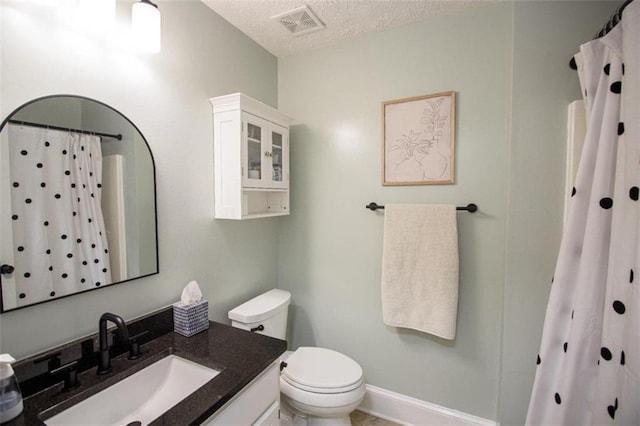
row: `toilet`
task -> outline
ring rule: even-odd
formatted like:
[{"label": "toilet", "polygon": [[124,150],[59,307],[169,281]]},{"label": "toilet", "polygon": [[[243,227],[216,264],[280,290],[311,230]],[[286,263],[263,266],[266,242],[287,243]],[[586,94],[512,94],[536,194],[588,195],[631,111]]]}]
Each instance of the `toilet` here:
[{"label": "toilet", "polygon": [[[362,369],[359,364],[347,356],[331,349],[315,347],[301,347],[294,351],[285,353],[282,359],[280,381],[282,411],[292,416],[294,424],[323,425],[351,425],[349,414],[359,406],[365,396],[365,383]],[[233,326],[280,339],[286,340],[288,308],[291,298],[291,293],[278,289],[273,289],[256,297],[229,311],[228,316]]]}]

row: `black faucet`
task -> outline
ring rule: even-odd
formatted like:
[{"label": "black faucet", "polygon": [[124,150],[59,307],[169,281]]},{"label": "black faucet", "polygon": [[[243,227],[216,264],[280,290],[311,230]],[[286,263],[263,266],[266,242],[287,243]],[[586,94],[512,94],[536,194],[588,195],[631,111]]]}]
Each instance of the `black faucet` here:
[{"label": "black faucet", "polygon": [[121,342],[128,342],[129,340],[127,327],[125,322],[120,316],[110,313],[105,313],[100,317],[99,324],[99,362],[97,372],[100,375],[108,373],[112,370],[110,360],[107,326],[107,321],[113,322],[118,327],[118,335]]}]

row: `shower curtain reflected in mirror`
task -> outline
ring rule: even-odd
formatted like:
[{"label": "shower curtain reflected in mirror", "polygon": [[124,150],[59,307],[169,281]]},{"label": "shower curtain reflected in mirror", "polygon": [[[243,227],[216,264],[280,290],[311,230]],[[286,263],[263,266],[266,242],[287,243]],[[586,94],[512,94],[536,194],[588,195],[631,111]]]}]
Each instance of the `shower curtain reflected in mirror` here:
[{"label": "shower curtain reflected in mirror", "polygon": [[633,2],[626,7],[621,23],[605,36],[582,45],[576,60],[587,111],[587,131],[546,314],[535,380],[527,417],[527,425],[640,425],[640,131],[640,53],[637,42],[640,38],[640,2]]},{"label": "shower curtain reflected in mirror", "polygon": [[9,129],[12,228],[14,247],[15,276],[13,281],[17,305],[21,306],[95,288],[111,283],[109,252],[101,205],[102,183],[102,156],[99,136],[10,124]]}]

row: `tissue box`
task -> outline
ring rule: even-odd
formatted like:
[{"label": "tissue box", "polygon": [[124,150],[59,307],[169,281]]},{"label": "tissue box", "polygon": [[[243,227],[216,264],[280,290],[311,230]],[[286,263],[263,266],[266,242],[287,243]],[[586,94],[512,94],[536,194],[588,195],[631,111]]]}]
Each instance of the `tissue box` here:
[{"label": "tissue box", "polygon": [[208,316],[208,301],[202,300],[195,303],[187,305],[184,305],[180,302],[173,304],[174,324],[174,331],[186,337],[190,337],[204,330],[208,329],[209,325]]}]

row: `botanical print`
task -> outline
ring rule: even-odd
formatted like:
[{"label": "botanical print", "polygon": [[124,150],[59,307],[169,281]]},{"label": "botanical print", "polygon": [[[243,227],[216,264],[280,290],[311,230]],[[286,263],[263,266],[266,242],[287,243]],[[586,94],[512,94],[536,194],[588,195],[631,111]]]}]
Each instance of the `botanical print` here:
[{"label": "botanical print", "polygon": [[383,148],[384,154],[383,185],[408,185],[453,183],[453,123],[454,91],[432,95],[387,102],[383,103],[383,119],[384,133]]}]

